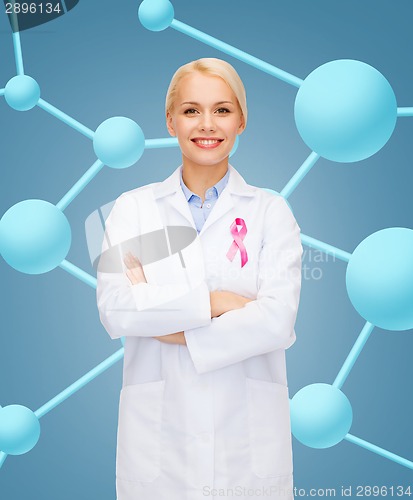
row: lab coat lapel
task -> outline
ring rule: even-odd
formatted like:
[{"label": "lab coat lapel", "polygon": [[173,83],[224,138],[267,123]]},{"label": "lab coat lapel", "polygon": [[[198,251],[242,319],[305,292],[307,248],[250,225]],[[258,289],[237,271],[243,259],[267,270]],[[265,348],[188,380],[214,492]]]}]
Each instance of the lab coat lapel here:
[{"label": "lab coat lapel", "polygon": [[187,201],[180,185],[180,170],[181,166],[179,166],[168,178],[153,188],[154,195],[156,200],[160,199],[164,197],[168,197],[168,203],[184,217],[189,222],[192,227],[195,227],[192,215]]}]

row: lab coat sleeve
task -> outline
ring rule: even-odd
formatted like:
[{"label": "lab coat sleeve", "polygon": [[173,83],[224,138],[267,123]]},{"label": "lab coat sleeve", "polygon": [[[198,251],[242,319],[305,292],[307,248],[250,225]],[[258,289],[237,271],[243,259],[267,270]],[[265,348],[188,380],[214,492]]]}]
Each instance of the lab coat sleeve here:
[{"label": "lab coat sleeve", "polygon": [[256,299],[246,304],[243,308],[229,311],[213,319],[210,325],[184,331],[187,346],[196,370],[199,374],[218,369],[244,360],[248,358],[278,349],[288,349],[296,340],[294,327],[298,308],[301,285],[301,258],[303,252],[300,235],[300,228],[286,202],[281,196],[276,196],[266,211],[263,242],[259,258],[258,294]]},{"label": "lab coat sleeve", "polygon": [[[97,303],[101,322],[112,339],[119,338],[123,336],[140,336],[145,337],[160,336],[182,331],[186,328],[194,328],[211,324],[211,310],[209,288],[204,280],[190,290],[187,284],[163,284],[141,283],[132,285],[125,272],[101,272],[98,266],[97,275]],[[117,245],[121,248],[121,243],[136,236],[139,225],[139,212],[132,196],[126,193],[118,198],[106,221],[106,226],[102,249],[102,253],[110,247]],[[124,260],[119,250],[119,259]]]}]

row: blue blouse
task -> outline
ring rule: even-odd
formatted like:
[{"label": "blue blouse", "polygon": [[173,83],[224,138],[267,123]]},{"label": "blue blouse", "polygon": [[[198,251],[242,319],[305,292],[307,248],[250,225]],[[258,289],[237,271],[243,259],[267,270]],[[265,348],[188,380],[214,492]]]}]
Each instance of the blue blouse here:
[{"label": "blue blouse", "polygon": [[180,172],[180,182],[182,189],[190,208],[198,234],[200,232],[207,218],[218,198],[228,182],[229,174],[229,168],[223,178],[212,187],[208,188],[205,194],[205,200],[203,204],[201,198],[190,190],[185,184],[182,177],[182,171],[183,167],[181,165]]}]

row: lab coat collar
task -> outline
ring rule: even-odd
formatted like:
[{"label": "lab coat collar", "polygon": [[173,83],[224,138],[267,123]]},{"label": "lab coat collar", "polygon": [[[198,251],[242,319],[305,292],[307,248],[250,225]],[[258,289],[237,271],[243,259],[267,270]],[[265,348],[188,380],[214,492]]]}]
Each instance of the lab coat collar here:
[{"label": "lab coat collar", "polygon": [[[247,184],[243,178],[233,166],[229,164],[228,168],[230,172],[228,182],[220,195],[199,234],[200,236],[226,213],[235,207],[233,196],[245,196],[250,197],[254,196],[256,192],[256,188]],[[173,207],[183,215],[194,228],[195,225],[191,211],[180,184],[180,170],[181,164],[167,179],[153,187],[153,192],[156,200],[162,197],[170,196],[170,202]]]},{"label": "lab coat collar", "polygon": [[[227,185],[222,193],[226,190],[233,194],[241,196],[254,196],[255,190],[253,187],[248,185],[243,178],[233,166],[229,164],[228,167],[230,173]],[[182,166],[181,164],[167,179],[157,185],[153,190],[156,199],[175,193],[177,191],[182,191],[180,184],[180,170]]]}]

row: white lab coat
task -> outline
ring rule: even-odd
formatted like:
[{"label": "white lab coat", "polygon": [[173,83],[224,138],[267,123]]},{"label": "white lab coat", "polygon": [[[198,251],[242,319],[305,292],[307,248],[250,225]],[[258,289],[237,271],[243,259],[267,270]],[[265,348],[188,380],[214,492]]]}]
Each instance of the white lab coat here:
[{"label": "white lab coat", "polygon": [[[249,499],[257,497],[292,499],[293,477],[292,453],[285,351],[296,339],[294,328],[300,295],[302,246],[299,227],[285,200],[259,188],[248,185],[234,167],[230,165],[229,179],[198,236],[182,252],[186,269],[177,253],[143,267],[148,283],[132,285],[125,273],[98,272],[97,297],[100,319],[112,339],[125,336],[123,384],[120,396],[116,466],[117,500],[197,500],[227,496]],[[178,167],[165,181],[147,185],[122,194],[117,200],[106,222],[106,237],[103,250],[141,234],[168,226],[195,226],[191,212],[181,188]],[[241,308],[211,319],[209,291],[226,290],[254,299]],[[248,227],[244,241],[249,261],[242,268],[239,249],[231,263],[226,255],[233,241],[230,226],[236,218],[242,218]],[[173,333],[184,330],[187,346],[163,343],[151,337]]]}]

